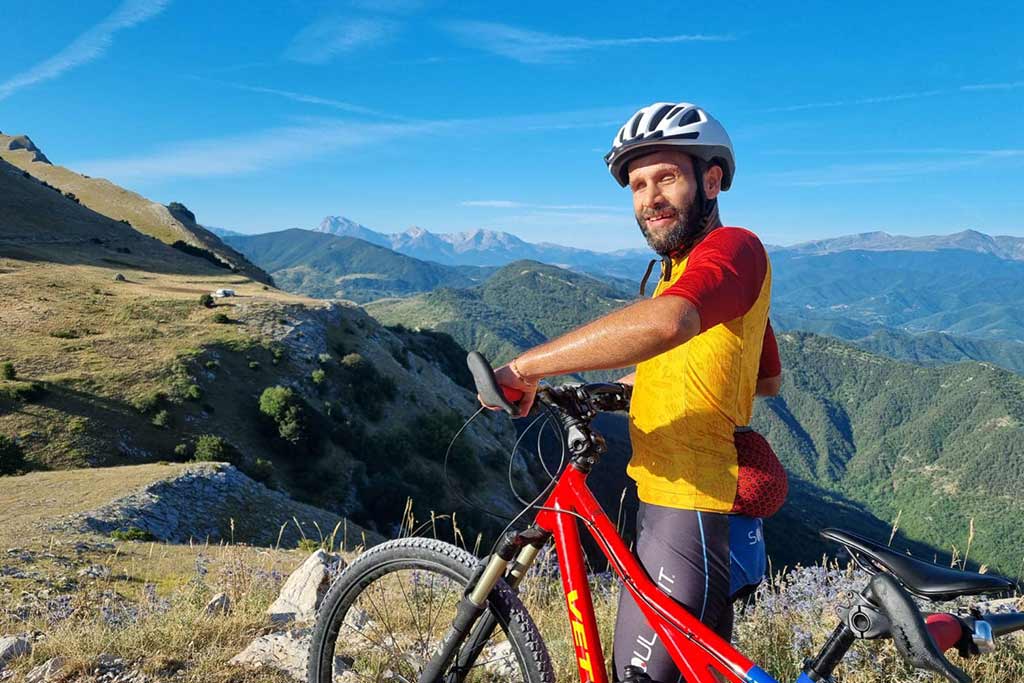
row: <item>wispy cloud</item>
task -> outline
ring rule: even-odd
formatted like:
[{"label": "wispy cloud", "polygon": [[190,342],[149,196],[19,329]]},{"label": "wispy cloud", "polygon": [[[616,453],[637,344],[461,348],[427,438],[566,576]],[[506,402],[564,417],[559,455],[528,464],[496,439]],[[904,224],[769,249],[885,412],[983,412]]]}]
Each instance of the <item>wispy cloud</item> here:
[{"label": "wispy cloud", "polygon": [[939,88],[903,93],[843,99],[797,104],[770,108],[759,110],[765,112],[787,112],[868,105],[949,95],[960,92],[1003,91],[1024,88],[1024,81],[969,84],[962,85],[955,87]]},{"label": "wispy cloud", "polygon": [[[929,158],[849,164],[834,164],[814,169],[804,169],[763,174],[760,177],[771,183],[786,186],[813,187],[907,181],[922,176],[982,166],[995,162],[1020,159],[1024,161],[1024,149],[1011,149],[957,151],[948,149],[943,157],[936,157],[936,150],[923,150]],[[876,150],[877,156],[883,157],[892,151]]]},{"label": "wispy cloud", "polygon": [[375,18],[324,17],[303,28],[295,37],[283,55],[290,60],[310,64],[325,64],[338,55],[351,52],[357,49],[382,43],[386,41],[398,31],[399,25],[391,20]]},{"label": "wispy cloud", "polygon": [[367,122],[363,119],[304,119],[293,125],[264,129],[242,134],[164,145],[152,152],[133,156],[72,161],[69,165],[90,175],[111,177],[120,181],[153,181],[171,178],[233,176],[275,167],[294,165],[349,149],[379,144],[414,135],[457,135],[462,139],[474,135],[492,135],[494,130],[506,135],[509,131],[544,131],[550,126],[561,127],[568,120],[582,126],[606,116],[606,108],[528,115],[423,121]]},{"label": "wispy cloud", "polygon": [[126,0],[102,21],[87,30],[56,54],[40,63],[0,84],[0,100],[5,99],[22,88],[55,78],[68,70],[98,58],[110,47],[114,36],[118,31],[132,27],[157,15],[165,9],[171,0]]},{"label": "wispy cloud", "polygon": [[273,88],[236,83],[217,81],[210,81],[225,86],[244,91],[275,96],[302,103],[318,105],[356,114],[363,114],[377,118],[398,121],[411,121],[406,117],[400,116],[340,100]]},{"label": "wispy cloud", "polygon": [[301,163],[336,152],[429,131],[431,124],[366,124],[352,121],[318,120],[296,125],[262,130],[247,134],[202,140],[162,147],[151,153],[125,157],[76,161],[70,165],[91,175],[108,177],[123,181],[148,181],[174,178],[230,176],[252,172],[271,167],[283,167]]},{"label": "wispy cloud", "polygon": [[646,36],[622,38],[590,38],[578,36],[552,34],[529,30],[501,23],[477,21],[454,21],[442,25],[448,32],[469,45],[524,63],[541,63],[565,60],[570,53],[594,49],[693,42],[718,42],[735,40],[732,35],[696,34],[679,34],[663,36]]},{"label": "wispy cloud", "polygon": [[1024,81],[1011,81],[1013,82],[991,83],[965,85],[958,88],[962,91],[974,91],[997,90],[1008,90],[1024,88]]},{"label": "wispy cloud", "polygon": [[597,205],[552,205],[527,203],[516,201],[491,199],[489,200],[468,200],[460,202],[459,206],[470,207],[512,209],[535,209],[555,211],[613,211],[622,208],[617,206]]}]

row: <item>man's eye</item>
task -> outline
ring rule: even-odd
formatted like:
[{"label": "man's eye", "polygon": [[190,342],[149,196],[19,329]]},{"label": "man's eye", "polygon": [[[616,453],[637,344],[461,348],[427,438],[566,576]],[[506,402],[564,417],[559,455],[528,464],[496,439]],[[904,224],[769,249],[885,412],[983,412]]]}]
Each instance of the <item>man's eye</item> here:
[{"label": "man's eye", "polygon": [[667,183],[674,182],[676,178],[677,177],[673,174],[669,174],[662,177],[661,180],[662,183]]}]

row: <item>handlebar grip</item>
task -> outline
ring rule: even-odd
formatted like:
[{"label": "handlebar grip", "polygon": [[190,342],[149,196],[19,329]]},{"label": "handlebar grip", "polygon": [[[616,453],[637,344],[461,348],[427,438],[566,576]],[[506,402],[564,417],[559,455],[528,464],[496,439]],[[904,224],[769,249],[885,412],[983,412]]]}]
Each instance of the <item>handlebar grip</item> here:
[{"label": "handlebar grip", "polygon": [[[475,383],[478,394],[485,405],[499,407],[513,417],[518,417],[520,413],[518,405],[514,402],[522,398],[522,393],[517,390],[506,387],[500,387],[497,382],[491,364],[478,352],[474,351],[467,354],[467,364]],[[519,393],[519,398],[514,397],[514,393]]]},{"label": "handlebar grip", "polygon": [[925,619],[926,629],[940,652],[944,652],[957,646],[964,637],[964,624],[952,614],[944,613],[929,614]]}]

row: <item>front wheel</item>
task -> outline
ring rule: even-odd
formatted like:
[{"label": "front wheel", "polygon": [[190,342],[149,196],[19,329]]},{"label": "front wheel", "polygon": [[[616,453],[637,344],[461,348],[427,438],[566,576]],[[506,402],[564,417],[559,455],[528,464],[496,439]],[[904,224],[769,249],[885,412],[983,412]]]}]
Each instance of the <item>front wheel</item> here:
[{"label": "front wheel", "polygon": [[[311,642],[308,664],[308,683],[350,683],[391,681],[417,683],[421,671],[436,652],[454,618],[458,604],[479,561],[473,555],[447,543],[426,538],[406,538],[387,542],[368,550],[347,567],[332,586],[320,606]],[[499,583],[488,598],[488,612],[498,625],[469,669],[445,672],[443,683],[507,681],[527,683],[554,683],[553,667],[539,632],[520,600],[504,582]]]}]

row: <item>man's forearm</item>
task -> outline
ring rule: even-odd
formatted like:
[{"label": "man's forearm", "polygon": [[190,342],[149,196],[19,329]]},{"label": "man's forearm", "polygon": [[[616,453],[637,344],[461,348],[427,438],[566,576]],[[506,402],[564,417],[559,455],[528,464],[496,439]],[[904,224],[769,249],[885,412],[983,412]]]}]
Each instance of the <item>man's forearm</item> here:
[{"label": "man's forearm", "polygon": [[553,340],[525,352],[515,360],[515,369],[527,377],[536,378],[593,370],[613,369],[631,366],[671,349],[696,335],[700,329],[699,314],[690,302],[680,297],[667,296],[640,301],[573,330]]}]

